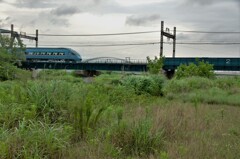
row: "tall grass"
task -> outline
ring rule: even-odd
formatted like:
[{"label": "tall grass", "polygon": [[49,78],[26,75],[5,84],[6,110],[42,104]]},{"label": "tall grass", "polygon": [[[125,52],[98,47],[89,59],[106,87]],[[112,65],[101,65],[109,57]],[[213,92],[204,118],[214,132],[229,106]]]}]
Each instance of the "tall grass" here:
[{"label": "tall grass", "polygon": [[[55,80],[46,77],[26,82],[10,81],[0,82],[0,158],[192,158],[238,158],[239,154],[239,107],[231,107],[227,105],[239,105],[239,93],[240,83],[238,78],[209,80],[204,78],[194,77],[185,79],[166,81],[162,76],[134,76],[118,75],[111,79],[110,75],[105,75],[95,78],[92,83],[84,83],[74,77],[70,77],[71,80],[65,80],[65,76],[70,75],[60,73]],[[54,78],[50,72],[48,77]]]},{"label": "tall grass", "polygon": [[142,119],[139,121],[135,122],[131,124],[125,121],[123,121],[112,130],[111,135],[111,142],[115,147],[115,148],[119,150],[124,154],[128,156],[140,156],[145,157],[155,153],[160,152],[164,144],[164,141],[163,130],[159,130],[155,131],[153,129],[152,121],[148,119]]},{"label": "tall grass", "polygon": [[61,151],[65,148],[70,144],[70,138],[73,132],[71,127],[66,125],[50,125],[40,122],[28,121],[24,120],[19,122],[17,127],[11,130],[5,130],[1,129],[1,134],[2,134],[0,142],[1,150],[0,157],[3,158],[52,158],[61,157]]},{"label": "tall grass", "polygon": [[55,81],[45,82],[40,81],[36,82],[29,82],[27,88],[27,95],[29,102],[35,105],[37,110],[37,116],[40,117],[45,117],[53,123],[57,121],[64,114],[64,110],[69,106],[69,101],[73,93],[74,89],[70,84],[64,81]]},{"label": "tall grass", "polygon": [[188,101],[193,102],[197,100],[197,101],[201,103],[218,104],[223,104],[240,106],[240,101],[238,97],[240,96],[240,79],[238,78],[226,78],[210,79],[199,77],[190,77],[192,78],[181,79],[179,80],[175,79],[168,82],[163,89],[164,93],[165,96],[169,99],[180,99],[184,101]]}]

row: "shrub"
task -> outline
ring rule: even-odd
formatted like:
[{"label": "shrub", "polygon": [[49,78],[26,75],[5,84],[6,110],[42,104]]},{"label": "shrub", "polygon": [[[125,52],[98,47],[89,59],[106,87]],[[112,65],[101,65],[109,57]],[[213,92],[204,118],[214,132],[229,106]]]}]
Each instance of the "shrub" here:
[{"label": "shrub", "polygon": [[125,77],[122,81],[122,85],[126,87],[134,90],[136,94],[148,94],[158,96],[158,95],[162,95],[162,88],[165,80],[164,77],[157,75],[154,75],[150,76],[129,76]]},{"label": "shrub", "polygon": [[164,57],[159,57],[158,59],[155,55],[155,57],[152,61],[148,56],[147,58],[148,66],[147,64],[148,71],[152,74],[159,74],[159,73],[161,70],[163,66],[164,61]]},{"label": "shrub", "polygon": [[177,73],[176,71],[175,77],[178,79],[189,77],[196,76],[210,78],[214,77],[213,69],[213,65],[210,64],[206,62],[202,61],[197,61],[197,63],[196,64],[192,63],[188,64],[190,65],[182,64],[177,68]]}]

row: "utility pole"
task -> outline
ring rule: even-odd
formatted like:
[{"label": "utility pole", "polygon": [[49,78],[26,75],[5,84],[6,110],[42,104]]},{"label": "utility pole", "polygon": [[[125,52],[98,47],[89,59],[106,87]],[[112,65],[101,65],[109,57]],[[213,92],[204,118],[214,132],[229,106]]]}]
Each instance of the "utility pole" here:
[{"label": "utility pole", "polygon": [[[161,21],[161,30],[160,45],[160,57],[164,56],[163,55],[163,38],[164,36],[170,39],[173,39],[173,58],[175,57],[176,47],[176,27],[174,27],[174,32],[175,33],[171,34],[167,32],[164,32],[164,21]],[[168,28],[167,30],[169,30]]]},{"label": "utility pole", "polygon": [[36,43],[36,47],[38,47],[38,28],[36,31],[36,35],[35,39]]},{"label": "utility pole", "polygon": [[15,38],[14,35],[14,26],[15,25],[11,24],[11,33],[10,44],[10,48],[14,47],[13,46],[14,38]]},{"label": "utility pole", "polygon": [[173,58],[175,58],[176,46],[176,27],[174,27],[173,37],[174,35],[173,42]]},{"label": "utility pole", "polygon": [[161,21],[161,26],[160,39],[160,57],[164,56],[163,55],[163,37],[164,25],[164,21]]}]

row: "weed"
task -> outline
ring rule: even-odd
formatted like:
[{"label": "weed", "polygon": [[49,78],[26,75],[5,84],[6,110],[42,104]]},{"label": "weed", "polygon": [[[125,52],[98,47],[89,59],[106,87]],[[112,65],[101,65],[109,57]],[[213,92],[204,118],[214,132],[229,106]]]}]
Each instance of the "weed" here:
[{"label": "weed", "polygon": [[70,138],[72,134],[72,128],[66,125],[58,126],[57,125],[53,126],[45,124],[41,122],[36,122],[23,120],[19,123],[18,127],[10,131],[1,138],[1,147],[2,147],[0,156],[8,158],[52,158],[55,156],[61,156],[61,151],[69,144]]},{"label": "weed", "polygon": [[162,76],[158,75],[154,75],[150,76],[129,76],[125,77],[122,81],[122,85],[130,89],[132,89],[134,90],[136,94],[142,94],[146,93],[148,94],[157,96],[162,95],[162,88],[165,80]]}]

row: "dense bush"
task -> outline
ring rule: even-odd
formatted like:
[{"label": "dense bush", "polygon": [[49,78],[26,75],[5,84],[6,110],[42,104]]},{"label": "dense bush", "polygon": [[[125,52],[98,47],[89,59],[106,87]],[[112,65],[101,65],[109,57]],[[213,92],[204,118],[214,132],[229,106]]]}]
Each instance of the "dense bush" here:
[{"label": "dense bush", "polygon": [[203,61],[197,61],[197,63],[196,64],[192,63],[188,65],[184,64],[181,64],[177,69],[177,73],[176,71],[175,77],[178,79],[189,77],[196,76],[210,78],[214,77],[213,67],[214,66],[210,64],[206,62],[206,63]]},{"label": "dense bush", "polygon": [[130,89],[132,89],[134,90],[136,94],[148,94],[156,96],[161,95],[162,95],[162,91],[163,85],[165,81],[165,78],[159,75],[153,75],[149,76],[128,76],[122,79],[122,85]]}]

